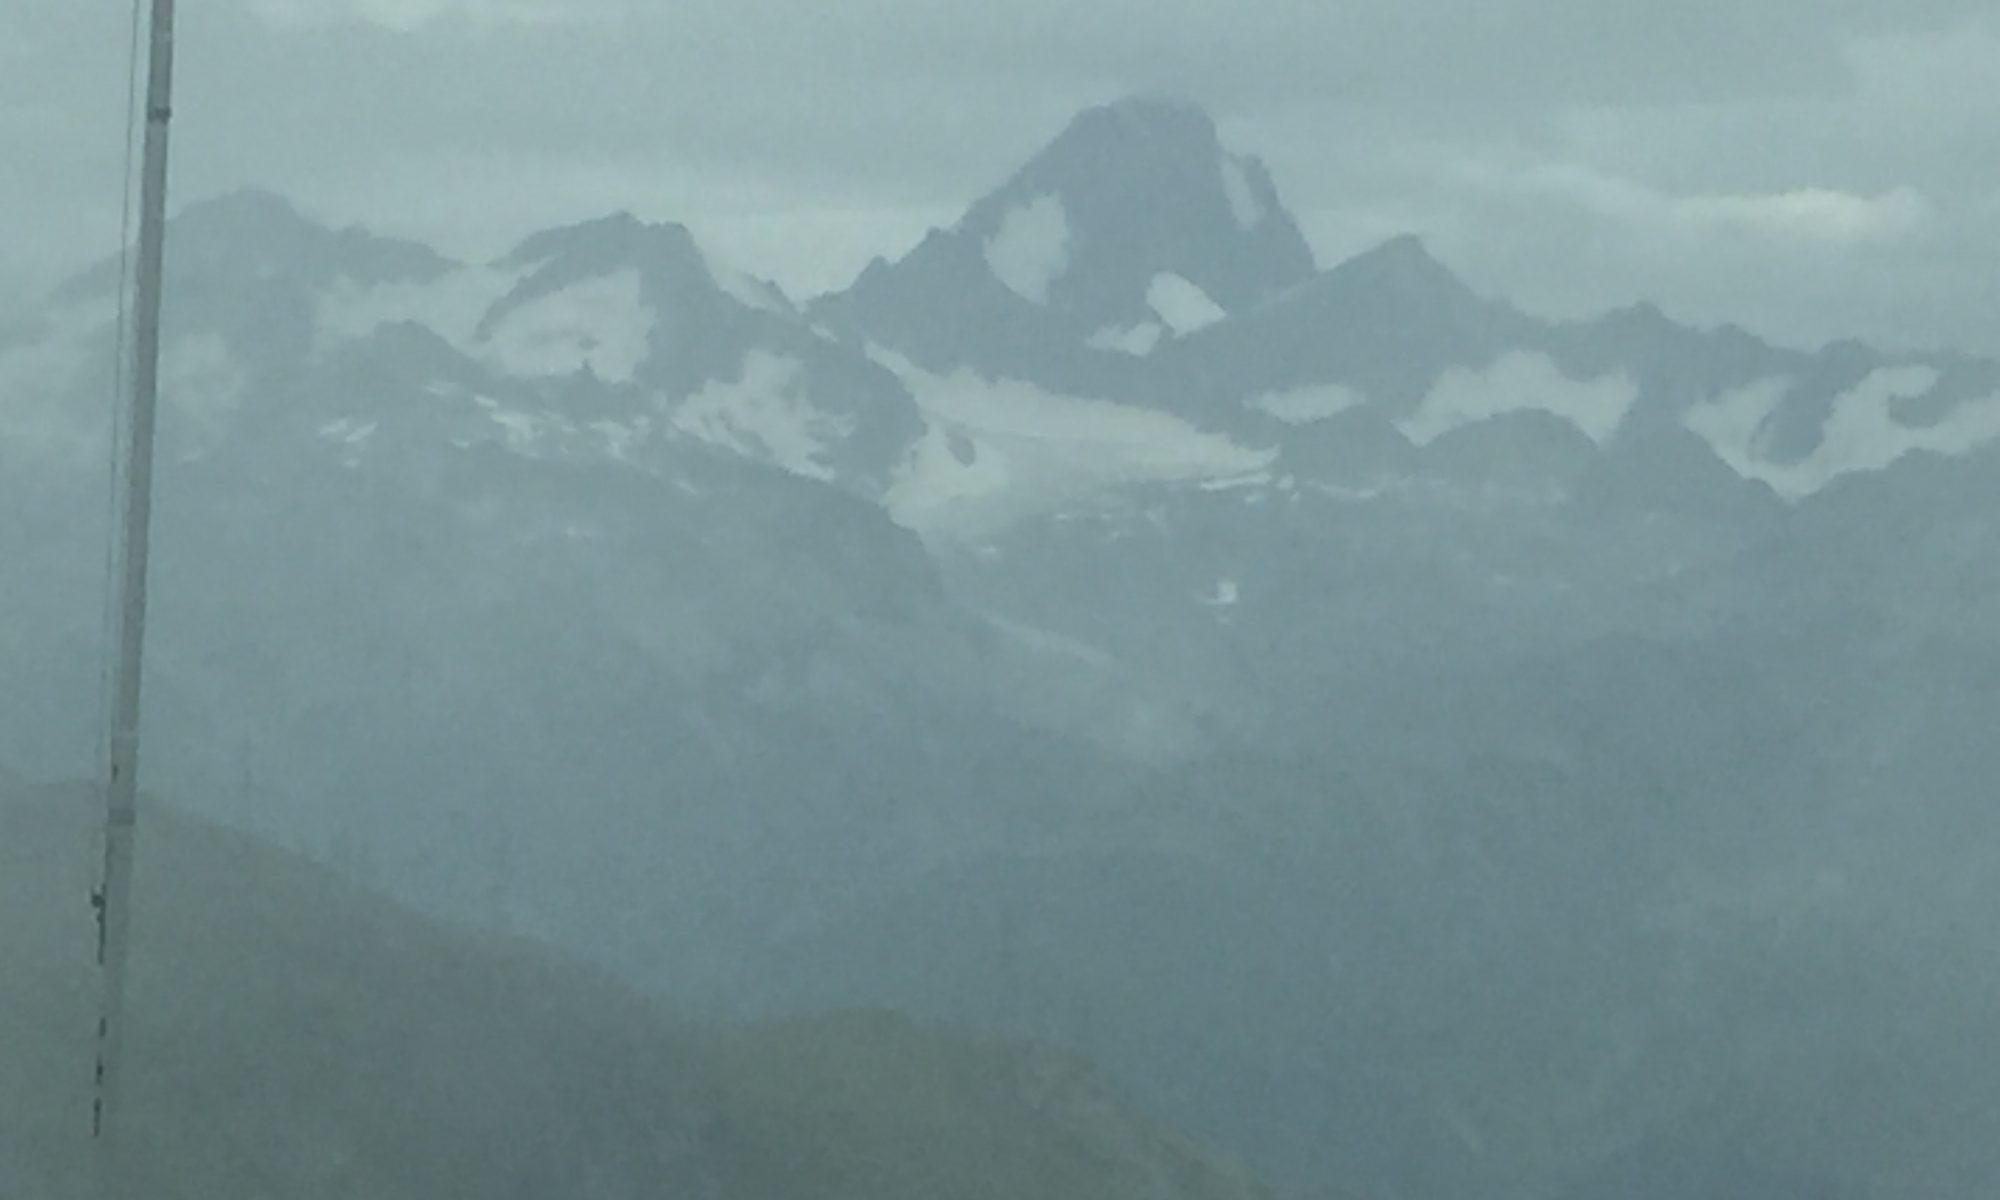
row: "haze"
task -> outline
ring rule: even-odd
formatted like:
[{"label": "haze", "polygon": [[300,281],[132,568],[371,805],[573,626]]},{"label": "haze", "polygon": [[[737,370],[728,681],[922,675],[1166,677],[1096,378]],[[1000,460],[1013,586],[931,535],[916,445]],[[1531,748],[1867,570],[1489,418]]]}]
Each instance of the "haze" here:
[{"label": "haze", "polygon": [[[133,1023],[133,1156],[156,1200],[232,1195],[1122,1200],[1963,1200],[1995,1194],[1999,880],[2000,342],[1991,319],[2000,242],[2000,22],[1975,4],[1406,3],[1390,6],[1055,5],[244,1],[186,5],[168,259]],[[0,1195],[88,1195],[84,1129],[110,468],[117,432],[126,17],[119,4],[0,5],[0,495]]]}]

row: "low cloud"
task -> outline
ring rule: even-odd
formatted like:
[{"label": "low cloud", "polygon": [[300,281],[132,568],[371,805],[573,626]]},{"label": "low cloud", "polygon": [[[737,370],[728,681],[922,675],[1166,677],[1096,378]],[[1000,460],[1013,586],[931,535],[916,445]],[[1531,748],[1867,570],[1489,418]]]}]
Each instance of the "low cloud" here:
[{"label": "low cloud", "polygon": [[1931,202],[1912,186],[1900,186],[1870,196],[1828,187],[1807,186],[1766,193],[1704,193],[1677,195],[1635,180],[1616,177],[1577,163],[1530,167],[1513,176],[1482,170],[1456,173],[1466,182],[1489,189],[1513,190],[1563,208],[1581,208],[1628,225],[1635,235],[1678,239],[1719,234],[1754,237],[1790,243],[1850,244],[1890,242],[1921,232],[1935,216]]},{"label": "low cloud", "polygon": [[1807,188],[1766,195],[1689,197],[1674,204],[1674,210],[1680,218],[1698,225],[1778,238],[1838,243],[1869,241],[1893,241],[1921,230],[1934,215],[1930,203],[1911,187],[1901,187],[1877,196],[1860,196],[1825,188]]}]

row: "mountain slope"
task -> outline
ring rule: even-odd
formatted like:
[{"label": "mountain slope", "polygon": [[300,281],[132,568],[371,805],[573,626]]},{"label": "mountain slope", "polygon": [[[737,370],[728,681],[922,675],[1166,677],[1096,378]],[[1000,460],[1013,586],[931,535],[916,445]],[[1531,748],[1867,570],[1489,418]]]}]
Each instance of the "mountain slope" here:
[{"label": "mountain slope", "polygon": [[1312,256],[1261,162],[1223,149],[1211,119],[1198,108],[1168,99],[1136,98],[1088,110],[1003,184],[971,206],[955,226],[934,232],[901,262],[874,262],[849,290],[816,304],[814,312],[850,335],[884,345],[928,368],[962,366],[1071,393],[1102,394],[1128,372],[1130,361],[1158,344],[1254,306],[1311,274]]},{"label": "mountain slope", "polygon": [[[1557,417],[1606,450],[1693,434],[1736,475],[1796,504],[1843,476],[1886,470],[1914,452],[1961,455],[2000,437],[2000,366],[1950,355],[1888,355],[1851,342],[1808,353],[1771,346],[1738,329],[1695,330],[1643,305],[1586,322],[1550,323],[1473,292],[1415,239],[1405,236],[1337,265],[1270,302],[1163,348],[1139,367],[1154,379],[1146,394],[1205,425],[1286,444],[1316,423],[1349,413],[1377,414],[1419,447],[1464,429],[1478,448],[1498,420],[1529,411]],[[1679,482],[1674,503],[1700,503],[1697,479]],[[1472,453],[1506,458],[1505,436]]]},{"label": "mountain slope", "polygon": [[672,430],[868,494],[880,494],[922,428],[909,396],[887,370],[809,330],[784,296],[773,286],[744,276],[706,257],[683,226],[649,226],[624,215],[531,237],[497,265],[520,280],[487,310],[469,340],[472,351],[504,374],[547,378],[584,371],[610,385],[636,387],[646,399],[636,410]]},{"label": "mountain slope", "polygon": [[[142,836],[131,1013],[126,1153],[159,1200],[270,1192],[295,1197],[560,1197],[772,1200],[803,1195],[899,1200],[905,1197],[1267,1199],[1271,1193],[1119,1106],[1080,1062],[1025,1045],[884,1016],[847,1016],[714,1030],[675,1021],[632,993],[530,945],[433,925],[340,883],[321,868],[150,805]],[[0,794],[0,962],[0,1189],[54,1200],[91,1194],[82,1166],[89,1036],[87,792],[21,794]]]},{"label": "mountain slope", "polygon": [[1235,321],[1218,323],[1162,350],[1156,365],[1160,379],[1191,375],[1198,382],[1183,402],[1196,405],[1212,419],[1227,419],[1232,404],[1338,383],[1389,406],[1398,418],[1411,416],[1437,376],[1452,367],[1479,370],[1518,345],[1531,323],[1507,306],[1475,295],[1412,236],[1404,236],[1311,276],[1266,306]]},{"label": "mountain slope", "polygon": [[[241,1194],[260,1187],[296,1196],[538,1195],[570,1188],[593,1171],[604,1195],[703,1194],[699,1107],[677,1029],[632,994],[519,944],[446,931],[342,885],[323,869],[149,806],[136,885],[126,1149],[152,1195],[167,1198]],[[0,1179],[9,1195],[87,1196],[80,1165],[88,1114],[91,989],[87,908],[89,792],[0,796],[3,977],[1,984]]]},{"label": "mountain slope", "polygon": [[[199,453],[246,415],[253,420],[312,379],[332,358],[368,355],[375,369],[416,387],[442,381],[472,392],[504,385],[533,392],[551,422],[604,432],[593,451],[600,457],[637,456],[668,441],[703,442],[871,497],[885,490],[923,428],[911,398],[888,370],[814,332],[775,286],[745,276],[706,254],[683,226],[645,224],[625,214],[533,235],[497,262],[475,266],[453,263],[418,245],[318,226],[278,196],[248,190],[190,206],[172,222],[162,388],[178,419],[166,423],[169,453]],[[99,396],[108,389],[117,262],[85,272],[53,294],[40,323],[0,339],[0,379],[19,373],[23,393]],[[84,412],[72,407],[63,425],[72,442],[92,435]],[[515,423],[516,437],[550,432]],[[430,336],[420,343],[402,333],[412,325]],[[330,407],[322,420],[361,416]]]},{"label": "mountain slope", "polygon": [[[1074,717],[1130,703],[1130,686],[1092,663],[1052,670],[945,589],[921,542],[869,501],[866,462],[831,480],[753,447],[674,427],[716,384],[676,399],[673,371],[725,343],[697,338],[678,348],[672,314],[650,324],[630,381],[583,359],[554,371],[503,371],[515,324],[624,262],[664,310],[680,303],[769,346],[842,353],[791,320],[726,296],[683,231],[620,220],[529,239],[490,289],[441,330],[405,317],[446,308],[436,288],[493,284],[477,271],[389,284],[365,303],[303,268],[271,276],[313,319],[284,370],[237,372],[239,331],[215,313],[250,315],[232,280],[261,276],[240,264],[175,276],[186,301],[171,344],[209,344],[228,388],[176,374],[165,391],[149,716],[156,778],[222,817],[366,869],[383,888],[441,910],[532,931],[649,980],[671,978],[699,994],[731,966],[734,940],[988,838],[1019,797],[1067,776],[1085,793],[1109,762],[1066,732]],[[79,366],[34,398],[73,423],[79,453],[64,460],[12,439],[34,470],[0,475],[0,590],[9,618],[0,634],[10,689],[0,739],[8,756],[47,778],[87,757],[102,561],[102,417],[92,429],[89,379]],[[610,828],[634,840],[593,862],[605,894],[577,896],[570,880]],[[889,419],[915,410],[888,372],[859,359],[865,380],[886,381]],[[235,248],[246,261],[282,255],[282,241]],[[719,882],[769,871],[771,887],[729,890]],[[310,223],[289,219],[281,227],[316,246]],[[83,342],[108,338],[108,309]],[[472,814],[489,833],[463,844]]]}]

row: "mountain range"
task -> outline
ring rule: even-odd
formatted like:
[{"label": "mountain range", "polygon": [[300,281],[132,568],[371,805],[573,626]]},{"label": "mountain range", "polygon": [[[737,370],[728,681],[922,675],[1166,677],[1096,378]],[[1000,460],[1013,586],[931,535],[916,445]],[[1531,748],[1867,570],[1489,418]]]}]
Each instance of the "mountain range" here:
[{"label": "mountain range", "polygon": [[[1466,286],[1416,235],[1322,266],[1262,162],[1226,147],[1200,108],[1148,96],[1090,109],[952,224],[833,295],[796,299],[717,260],[687,229],[623,215],[537,234],[484,265],[310,218],[254,190],[191,205],[173,223],[147,769],[159,788],[432,911],[555,943],[703,1014],[783,1016],[834,1005],[890,1005],[1061,1042],[1095,1055],[1143,1104],[1292,1184],[1421,1197],[1664,1197],[1757,1175],[1768,1195],[1962,1197],[2000,1169],[1978,1127],[1997,1064],[1973,1012],[2000,967],[1967,936],[1996,914],[1982,781],[2000,764],[1980,726],[2000,688],[1994,492],[2000,365],[1968,355],[1777,347],[1738,327],[1694,328],[1643,304],[1584,321],[1547,321]],[[91,754],[118,267],[80,273],[0,336],[0,760],[34,777],[75,774]]]}]

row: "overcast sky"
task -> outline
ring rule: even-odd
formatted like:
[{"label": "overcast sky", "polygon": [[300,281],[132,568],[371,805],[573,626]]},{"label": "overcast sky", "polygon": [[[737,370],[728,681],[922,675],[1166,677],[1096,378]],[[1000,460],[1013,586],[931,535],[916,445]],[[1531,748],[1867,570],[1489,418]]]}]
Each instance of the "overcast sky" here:
[{"label": "overcast sky", "polygon": [[[1326,261],[1399,231],[1416,231],[1475,284],[1543,313],[1574,314],[1646,298],[1689,320],[1732,320],[1793,343],[1853,334],[1892,343],[1951,344],[2000,354],[2000,6],[1984,0],[1015,0],[846,0],[204,0],[183,6],[175,195],[183,202],[249,182],[284,191],[315,217],[423,237],[458,255],[489,255],[534,228],[622,209],[687,223],[712,246],[800,292],[841,284],[874,253],[895,255],[1009,172],[1082,106],[1136,91],[1165,91],[1205,104],[1235,146],[1261,155]],[[0,286],[25,287],[117,240],[126,0],[0,0],[0,211],[13,235],[0,250]]]}]

